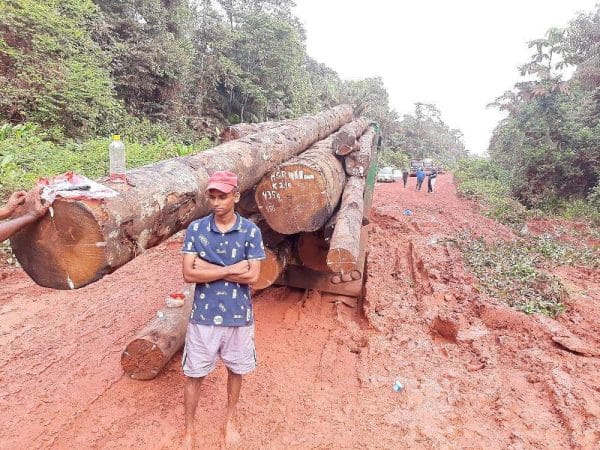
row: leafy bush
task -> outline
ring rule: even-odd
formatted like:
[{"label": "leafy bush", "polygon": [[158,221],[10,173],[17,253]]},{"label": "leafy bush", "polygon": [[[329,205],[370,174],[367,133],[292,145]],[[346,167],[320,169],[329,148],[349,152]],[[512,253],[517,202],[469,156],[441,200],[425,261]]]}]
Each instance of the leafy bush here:
[{"label": "leafy bush", "polygon": [[511,197],[510,190],[506,177],[506,173],[490,160],[482,158],[464,158],[458,161],[454,174],[459,194],[479,201],[482,205],[486,215],[502,223],[515,226],[521,225],[525,220],[527,216],[525,208],[518,201]]},{"label": "leafy bush", "polygon": [[105,55],[92,40],[90,29],[97,18],[97,8],[91,0],[48,0],[43,2],[28,0],[13,0],[0,3],[0,63],[0,119],[14,123],[29,121],[36,122],[49,127],[57,126],[71,136],[89,136],[99,132],[107,133],[124,113],[123,105],[116,99],[108,68],[108,61]]},{"label": "leafy bush", "polygon": [[600,212],[600,183],[599,183],[592,189],[587,198],[588,201],[591,207],[595,209],[599,214]]}]

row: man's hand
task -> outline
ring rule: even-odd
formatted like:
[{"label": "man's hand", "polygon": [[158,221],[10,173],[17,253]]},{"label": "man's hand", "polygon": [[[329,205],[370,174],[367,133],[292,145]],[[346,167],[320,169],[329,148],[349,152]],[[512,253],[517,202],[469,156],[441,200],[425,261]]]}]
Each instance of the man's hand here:
[{"label": "man's hand", "polygon": [[18,206],[22,205],[26,202],[27,196],[27,191],[15,191],[9,198],[6,207],[10,213],[14,212]]},{"label": "man's hand", "polygon": [[26,214],[31,214],[35,219],[43,217],[50,207],[49,203],[42,204],[41,194],[42,186],[37,186],[27,197],[25,204],[26,204]]},{"label": "man's hand", "polygon": [[250,264],[248,260],[242,260],[232,265],[228,266],[230,275],[242,275],[246,273],[250,270]]}]

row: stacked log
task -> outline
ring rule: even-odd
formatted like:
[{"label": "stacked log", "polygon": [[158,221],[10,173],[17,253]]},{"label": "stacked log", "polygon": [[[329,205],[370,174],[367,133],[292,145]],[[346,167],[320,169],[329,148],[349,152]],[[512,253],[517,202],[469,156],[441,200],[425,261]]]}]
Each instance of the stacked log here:
[{"label": "stacked log", "polygon": [[367,131],[360,137],[359,144],[359,150],[355,152],[348,154],[345,158],[344,162],[345,170],[348,176],[354,176],[365,177],[375,156],[375,152],[376,148],[375,144],[376,140],[376,133],[374,127],[369,127]]},{"label": "stacked log", "polygon": [[359,147],[358,138],[362,135],[369,124],[369,121],[365,118],[359,118],[341,127],[333,136],[332,147],[336,155],[343,156],[348,155]]},{"label": "stacked log", "polygon": [[327,260],[327,266],[334,272],[349,273],[359,269],[357,265],[361,248],[359,239],[355,237],[360,236],[362,225],[364,204],[363,199],[365,188],[365,178],[353,176],[348,179],[345,187],[341,204],[337,215],[335,228],[331,238],[326,260]]},{"label": "stacked log", "polygon": [[171,159],[129,171],[127,175],[128,183],[110,185],[121,195],[101,201],[57,199],[53,205],[53,212],[10,238],[13,250],[23,268],[34,281],[43,286],[59,289],[76,289],[97,280],[126,263],[145,250],[163,241],[176,232],[185,228],[193,220],[210,212],[204,196],[209,175],[218,170],[227,170],[237,173],[241,192],[253,188],[267,171],[300,153],[316,142],[324,139],[352,119],[352,106],[342,105],[318,114],[288,121],[284,125],[222,144],[212,149],[195,155]]},{"label": "stacked log", "polygon": [[261,132],[281,126],[283,122],[271,121],[266,122],[256,123],[242,123],[225,127],[219,136],[219,142],[222,143],[228,142],[232,140],[236,140],[249,135]]},{"label": "stacked log", "polygon": [[[127,184],[110,184],[120,195],[103,201],[58,199],[53,205],[53,212],[20,232],[11,239],[14,252],[27,273],[40,285],[61,289],[79,288],[99,279],[188,225],[192,220],[210,213],[204,193],[209,175],[218,170],[237,172],[242,195],[238,206],[241,213],[255,223],[262,232],[267,258],[262,262],[259,279],[252,287],[255,291],[277,284],[315,289],[356,296],[363,287],[367,231],[365,224],[369,213],[376,169],[375,156],[378,131],[364,119],[352,120],[352,107],[343,105],[319,114],[270,125],[261,131],[254,127],[238,127],[238,137],[212,149],[195,155],[168,160],[129,171]],[[122,355],[122,367],[131,378],[152,379],[183,344],[193,298],[193,287],[187,290],[184,306],[180,308],[163,308],[129,343]]]},{"label": "stacked log", "polygon": [[274,230],[284,234],[292,234],[302,232],[318,230],[325,224],[336,208],[342,193],[346,178],[342,164],[332,151],[332,137],[318,142],[301,154],[277,166],[272,170],[266,173],[256,186],[255,199],[261,213]]}]

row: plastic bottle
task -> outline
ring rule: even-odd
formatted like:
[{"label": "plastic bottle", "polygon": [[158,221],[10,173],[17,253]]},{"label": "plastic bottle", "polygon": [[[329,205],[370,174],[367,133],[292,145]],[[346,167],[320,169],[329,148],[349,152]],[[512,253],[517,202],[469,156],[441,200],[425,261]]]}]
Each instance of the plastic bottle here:
[{"label": "plastic bottle", "polygon": [[126,169],[125,150],[125,146],[121,139],[120,135],[113,135],[112,141],[109,146],[109,178],[111,182],[126,182]]},{"label": "plastic bottle", "polygon": [[395,392],[400,392],[405,388],[399,380],[396,380],[392,387]]}]

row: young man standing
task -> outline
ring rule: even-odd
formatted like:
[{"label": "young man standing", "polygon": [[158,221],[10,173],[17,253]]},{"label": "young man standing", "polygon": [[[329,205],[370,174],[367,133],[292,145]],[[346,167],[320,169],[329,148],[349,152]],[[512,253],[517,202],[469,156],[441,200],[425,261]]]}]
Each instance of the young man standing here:
[{"label": "young man standing", "polygon": [[421,190],[422,184],[424,179],[426,175],[422,167],[419,167],[416,174],[417,182],[416,190],[419,191]]},{"label": "young man standing", "polygon": [[404,188],[406,188],[409,175],[408,169],[404,168],[402,174],[403,184]]},{"label": "young man standing", "polygon": [[[0,223],[0,242],[6,240],[26,226],[36,221],[44,216],[50,205],[48,204],[42,204],[40,196],[41,188],[39,187],[32,191],[29,195],[24,191],[18,191],[13,193],[10,197],[5,207],[0,208],[0,220],[9,219],[8,221]],[[23,204],[23,213],[18,216],[14,217],[16,209]]]},{"label": "young man standing", "polygon": [[213,213],[190,224],[187,230],[183,247],[183,275],[186,282],[196,283],[193,307],[188,326],[182,364],[186,379],[184,395],[185,411],[185,425],[184,448],[194,448],[194,418],[203,378],[214,370],[219,355],[228,370],[227,391],[227,409],[224,431],[225,445],[236,444],[240,438],[236,422],[236,410],[242,382],[242,376],[252,371],[256,366],[253,311],[249,285],[257,281],[260,269],[260,260],[265,258],[261,234],[257,226],[235,212],[234,207],[241,197],[237,187],[237,177],[235,173],[218,171],[210,177],[206,191]]},{"label": "young man standing", "polygon": [[432,193],[434,192],[434,188],[436,181],[437,175],[437,171],[433,168],[432,168],[430,173],[428,176],[428,193]]}]

